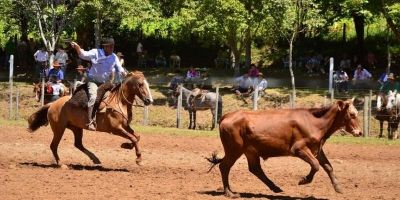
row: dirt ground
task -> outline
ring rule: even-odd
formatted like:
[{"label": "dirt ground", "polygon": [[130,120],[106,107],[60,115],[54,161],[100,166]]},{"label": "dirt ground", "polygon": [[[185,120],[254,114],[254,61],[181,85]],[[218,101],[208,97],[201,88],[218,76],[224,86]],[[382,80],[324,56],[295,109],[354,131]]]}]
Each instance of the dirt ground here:
[{"label": "dirt ground", "polygon": [[[214,150],[218,150],[223,156],[223,149],[218,137],[184,137],[164,135],[160,133],[142,135],[141,143],[143,151],[144,166],[136,166],[135,161],[135,155],[133,151],[119,148],[124,139],[104,133],[84,132],[84,144],[102,160],[102,167],[92,165],[90,159],[73,146],[73,137],[71,132],[67,131],[59,147],[59,154],[64,167],[59,168],[55,163],[49,147],[52,137],[52,133],[48,127],[42,128],[33,134],[29,133],[22,127],[0,127],[0,199],[175,199],[227,199],[222,194],[221,190],[222,184],[218,168],[213,169],[210,173],[206,173],[209,166],[204,157],[210,155]],[[328,142],[325,151],[333,166],[344,192],[340,194],[335,193],[327,175],[322,169],[317,174],[313,182],[308,185],[298,186],[297,181],[309,172],[309,166],[298,158],[273,158],[264,162],[263,167],[269,177],[285,191],[278,194],[272,192],[260,181],[247,171],[247,163],[244,156],[235,164],[231,172],[230,178],[232,189],[240,194],[242,199],[400,199],[400,146],[333,145]]]}]

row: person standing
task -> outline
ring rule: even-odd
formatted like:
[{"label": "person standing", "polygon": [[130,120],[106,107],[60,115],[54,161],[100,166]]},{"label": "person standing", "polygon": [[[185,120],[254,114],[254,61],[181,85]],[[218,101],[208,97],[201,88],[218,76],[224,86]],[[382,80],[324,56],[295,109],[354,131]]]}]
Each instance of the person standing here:
[{"label": "person standing", "polygon": [[40,76],[40,78],[44,77],[46,76],[47,64],[49,57],[48,53],[45,48],[44,46],[40,47],[36,52],[35,51],[34,58],[36,62],[35,73],[34,77]]},{"label": "person standing", "polygon": [[55,60],[59,62],[60,66],[61,69],[64,75],[65,75],[66,71],[68,56],[64,49],[61,47],[60,46],[57,50],[57,53],[55,55]]},{"label": "person standing", "polygon": [[140,40],[139,41],[137,45],[136,51],[138,58],[138,62],[137,66],[140,67],[142,65],[143,61],[142,58],[143,60],[143,46]]},{"label": "person standing", "polygon": [[88,71],[87,74],[88,77],[87,82],[89,99],[88,104],[88,115],[89,123],[87,124],[87,128],[92,131],[96,130],[94,117],[93,115],[94,107],[96,102],[97,92],[98,86],[105,83],[113,83],[117,72],[125,73],[115,53],[113,53],[114,49],[114,39],[110,38],[107,38],[102,41],[102,48],[86,51],[80,48],[78,44],[74,42],[71,43],[72,48],[74,48],[78,54],[80,58],[84,60],[91,61],[92,65]]}]

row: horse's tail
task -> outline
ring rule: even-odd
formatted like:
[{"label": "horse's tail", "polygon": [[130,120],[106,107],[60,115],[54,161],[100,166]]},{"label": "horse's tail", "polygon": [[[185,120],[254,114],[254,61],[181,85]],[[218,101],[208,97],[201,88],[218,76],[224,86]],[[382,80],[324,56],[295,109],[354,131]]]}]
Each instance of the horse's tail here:
[{"label": "horse's tail", "polygon": [[208,171],[209,172],[217,165],[222,162],[224,158],[218,158],[217,156],[217,152],[213,152],[210,158],[206,157],[205,159],[209,162],[211,163],[211,165]]},{"label": "horse's tail", "polygon": [[221,97],[218,102],[217,118],[217,122],[220,123],[222,115],[223,104],[222,99]]},{"label": "horse's tail", "polygon": [[51,104],[46,104],[41,108],[30,116],[28,120],[28,124],[29,124],[28,130],[29,132],[33,132],[40,128],[41,126],[45,126],[48,124],[48,120],[47,116],[48,110]]}]

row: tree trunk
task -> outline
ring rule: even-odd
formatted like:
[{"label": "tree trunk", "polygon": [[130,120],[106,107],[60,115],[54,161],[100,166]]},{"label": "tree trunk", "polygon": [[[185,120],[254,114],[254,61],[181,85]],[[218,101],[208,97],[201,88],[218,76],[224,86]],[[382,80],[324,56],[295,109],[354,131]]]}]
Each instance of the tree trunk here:
[{"label": "tree trunk", "polygon": [[251,56],[251,46],[252,42],[251,37],[250,27],[248,27],[246,35],[246,38],[245,43],[246,41],[245,48],[245,65],[248,69],[249,68],[252,61]]},{"label": "tree trunk", "polygon": [[353,19],[354,21],[357,38],[358,52],[359,58],[363,59],[365,51],[364,42],[364,33],[365,21],[365,17],[362,15],[355,13],[353,13]]},{"label": "tree trunk", "polygon": [[342,43],[345,44],[346,42],[346,38],[347,40],[346,35],[346,25],[347,27],[346,23],[343,24],[342,37]]},{"label": "tree trunk", "polygon": [[289,69],[291,78],[292,90],[292,103],[291,107],[293,108],[295,107],[296,97],[295,79],[293,69],[293,63],[292,59],[293,55],[293,43],[295,35],[293,33],[293,35],[289,43]]},{"label": "tree trunk", "polygon": [[101,31],[101,23],[100,12],[101,11],[97,10],[96,15],[95,32],[95,47],[98,48],[100,47]]},{"label": "tree trunk", "polygon": [[400,27],[398,27],[394,24],[393,20],[388,13],[388,12],[385,6],[386,6],[386,4],[384,0],[381,0],[382,6],[382,11],[384,15],[384,16],[386,19],[388,25],[395,35],[396,39],[400,41]]},{"label": "tree trunk", "polygon": [[236,50],[232,50],[233,58],[233,63],[232,63],[234,66],[234,74],[235,76],[239,76],[240,74],[240,57],[241,53],[240,52]]}]

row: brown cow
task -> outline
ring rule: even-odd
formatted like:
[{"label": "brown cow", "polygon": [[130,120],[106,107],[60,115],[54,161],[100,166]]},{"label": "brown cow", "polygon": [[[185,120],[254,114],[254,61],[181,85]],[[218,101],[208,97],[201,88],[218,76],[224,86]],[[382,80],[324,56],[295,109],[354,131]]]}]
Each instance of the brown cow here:
[{"label": "brown cow", "polygon": [[282,192],[282,190],[271,181],[264,173],[260,164],[260,157],[265,160],[270,157],[285,156],[295,156],[300,158],[310,164],[311,170],[308,175],[302,178],[298,184],[307,184],[311,182],[320,165],[322,166],[329,176],[336,192],[341,193],[341,191],[331,165],[326,156],[322,148],[327,139],[338,130],[344,127],[346,131],[351,133],[355,136],[361,135],[360,129],[357,116],[358,112],[353,104],[353,100],[348,101],[338,101],[330,107],[305,109],[304,108],[292,109],[267,110],[258,112],[250,111],[236,111],[224,115],[220,123],[220,136],[225,152],[225,156],[220,160],[214,155],[212,159],[208,159],[214,166],[219,163],[224,189],[225,195],[229,197],[239,197],[230,190],[228,177],[231,167],[242,154],[245,154],[248,162],[249,170],[269,187],[273,192]]}]

